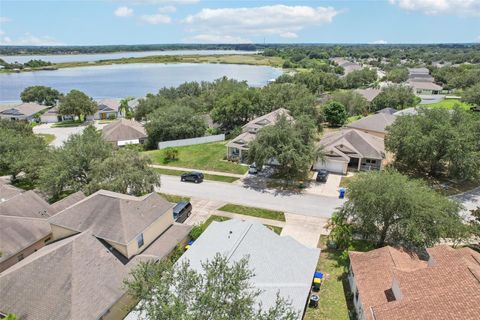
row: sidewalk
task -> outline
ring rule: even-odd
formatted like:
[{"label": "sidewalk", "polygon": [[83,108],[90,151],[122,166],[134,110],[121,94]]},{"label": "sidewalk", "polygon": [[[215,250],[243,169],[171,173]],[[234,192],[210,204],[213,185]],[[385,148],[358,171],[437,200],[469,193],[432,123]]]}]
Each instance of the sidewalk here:
[{"label": "sidewalk", "polygon": [[179,167],[161,165],[153,164],[149,166],[154,168],[167,169],[174,170],[191,172],[192,171],[196,171],[201,172],[205,174],[233,177],[238,178],[243,178],[244,176],[245,175],[222,172],[205,170],[196,169]]}]

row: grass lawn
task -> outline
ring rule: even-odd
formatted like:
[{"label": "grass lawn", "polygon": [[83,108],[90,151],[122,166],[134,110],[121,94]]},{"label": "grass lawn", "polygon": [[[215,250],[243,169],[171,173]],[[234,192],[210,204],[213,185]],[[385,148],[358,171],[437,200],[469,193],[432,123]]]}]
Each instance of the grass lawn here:
[{"label": "grass lawn", "polygon": [[47,144],[49,144],[56,138],[55,135],[51,134],[38,134],[36,135],[42,137]]},{"label": "grass lawn", "polygon": [[[231,183],[239,179],[235,177],[216,175],[204,174],[204,179],[207,180],[223,182]],[[177,176],[179,176],[187,172],[183,171],[171,169],[155,168],[154,169],[161,174]]]},{"label": "grass lawn", "polygon": [[364,117],[361,115],[357,115],[355,116],[351,116],[347,118],[346,124],[348,124],[352,122],[360,119]]},{"label": "grass lawn", "polygon": [[238,205],[232,204],[227,204],[218,209],[218,210],[256,217],[269,219],[281,221],[285,221],[285,216],[283,212],[265,209]]},{"label": "grass lawn", "polygon": [[181,201],[190,201],[190,197],[180,196],[171,194],[163,193],[158,192],[159,195],[163,197],[168,201],[172,203],[177,203]]},{"label": "grass lawn", "polygon": [[227,151],[226,142],[222,141],[223,142],[218,142],[195,145],[189,146],[177,147],[178,152],[178,159],[173,161],[166,161],[164,157],[164,150],[158,150],[148,151],[144,153],[152,158],[153,163],[161,165],[182,167],[202,170],[206,170],[239,174],[247,173],[248,167],[224,160]]},{"label": "grass lawn", "polygon": [[[320,290],[320,300],[318,309],[311,308],[307,308],[304,320],[319,320],[323,319],[328,320],[346,320],[350,319],[349,314],[349,308],[353,308],[347,300],[348,284],[346,277],[348,270],[348,263],[342,257],[342,252],[337,250],[331,250],[326,247],[327,236],[321,236],[318,246],[322,250],[316,269],[324,274],[324,281]],[[363,241],[354,241],[353,246],[353,251],[367,251],[373,248]]]},{"label": "grass lawn", "polygon": [[265,224],[265,226],[273,231],[277,234],[280,235],[283,229],[284,228],[276,226],[268,225]]},{"label": "grass lawn", "polygon": [[75,120],[65,120],[67,121],[58,122],[53,124],[52,127],[58,128],[65,127],[76,127],[81,125],[82,123],[83,125],[83,121]]},{"label": "grass lawn", "polygon": [[452,109],[457,105],[461,108],[466,110],[470,110],[471,106],[472,105],[463,102],[457,99],[445,99],[439,102],[430,104],[420,105],[429,108],[441,108]]},{"label": "grass lawn", "polygon": [[339,186],[341,187],[348,188],[349,183],[353,178],[354,180],[355,176],[342,176],[340,182]]}]

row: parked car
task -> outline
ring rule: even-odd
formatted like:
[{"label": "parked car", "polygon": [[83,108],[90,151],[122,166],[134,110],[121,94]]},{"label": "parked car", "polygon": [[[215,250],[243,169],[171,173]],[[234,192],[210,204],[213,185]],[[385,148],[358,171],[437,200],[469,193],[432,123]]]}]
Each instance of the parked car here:
[{"label": "parked car", "polygon": [[250,165],[249,168],[248,173],[251,174],[257,174],[258,172],[258,170],[255,164],[256,163],[254,163]]},{"label": "parked car", "polygon": [[188,181],[198,183],[203,182],[204,177],[203,173],[199,172],[188,172],[190,173],[185,173],[181,175],[181,181],[184,182]]},{"label": "parked car", "polygon": [[173,208],[173,212],[174,220],[177,222],[182,223],[189,217],[191,213],[192,207],[191,203],[186,201],[181,201],[177,203],[177,205]]},{"label": "parked car", "polygon": [[317,182],[326,182],[328,178],[329,173],[328,171],[324,169],[320,169],[318,172],[316,179]]}]

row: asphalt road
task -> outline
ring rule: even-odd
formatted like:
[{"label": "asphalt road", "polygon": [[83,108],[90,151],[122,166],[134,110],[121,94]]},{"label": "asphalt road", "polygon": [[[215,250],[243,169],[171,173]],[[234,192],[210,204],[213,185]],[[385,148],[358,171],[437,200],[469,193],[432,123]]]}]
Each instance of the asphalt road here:
[{"label": "asphalt road", "polygon": [[197,184],[180,181],[180,177],[161,175],[161,187],[156,191],[167,193],[218,201],[222,201],[236,204],[276,210],[290,213],[316,217],[329,218],[336,209],[342,205],[344,201],[335,197],[307,194],[289,194],[271,190],[256,190],[239,185],[219,182],[207,181]]}]

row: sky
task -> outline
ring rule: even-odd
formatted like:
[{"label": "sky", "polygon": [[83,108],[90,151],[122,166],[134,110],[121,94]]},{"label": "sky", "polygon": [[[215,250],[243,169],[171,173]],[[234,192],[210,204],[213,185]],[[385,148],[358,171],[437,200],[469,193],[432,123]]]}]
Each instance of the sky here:
[{"label": "sky", "polygon": [[129,44],[194,43],[413,43],[463,43],[480,42],[480,0],[346,0],[326,1],[222,0],[44,0],[0,0],[0,45],[96,45]]}]

